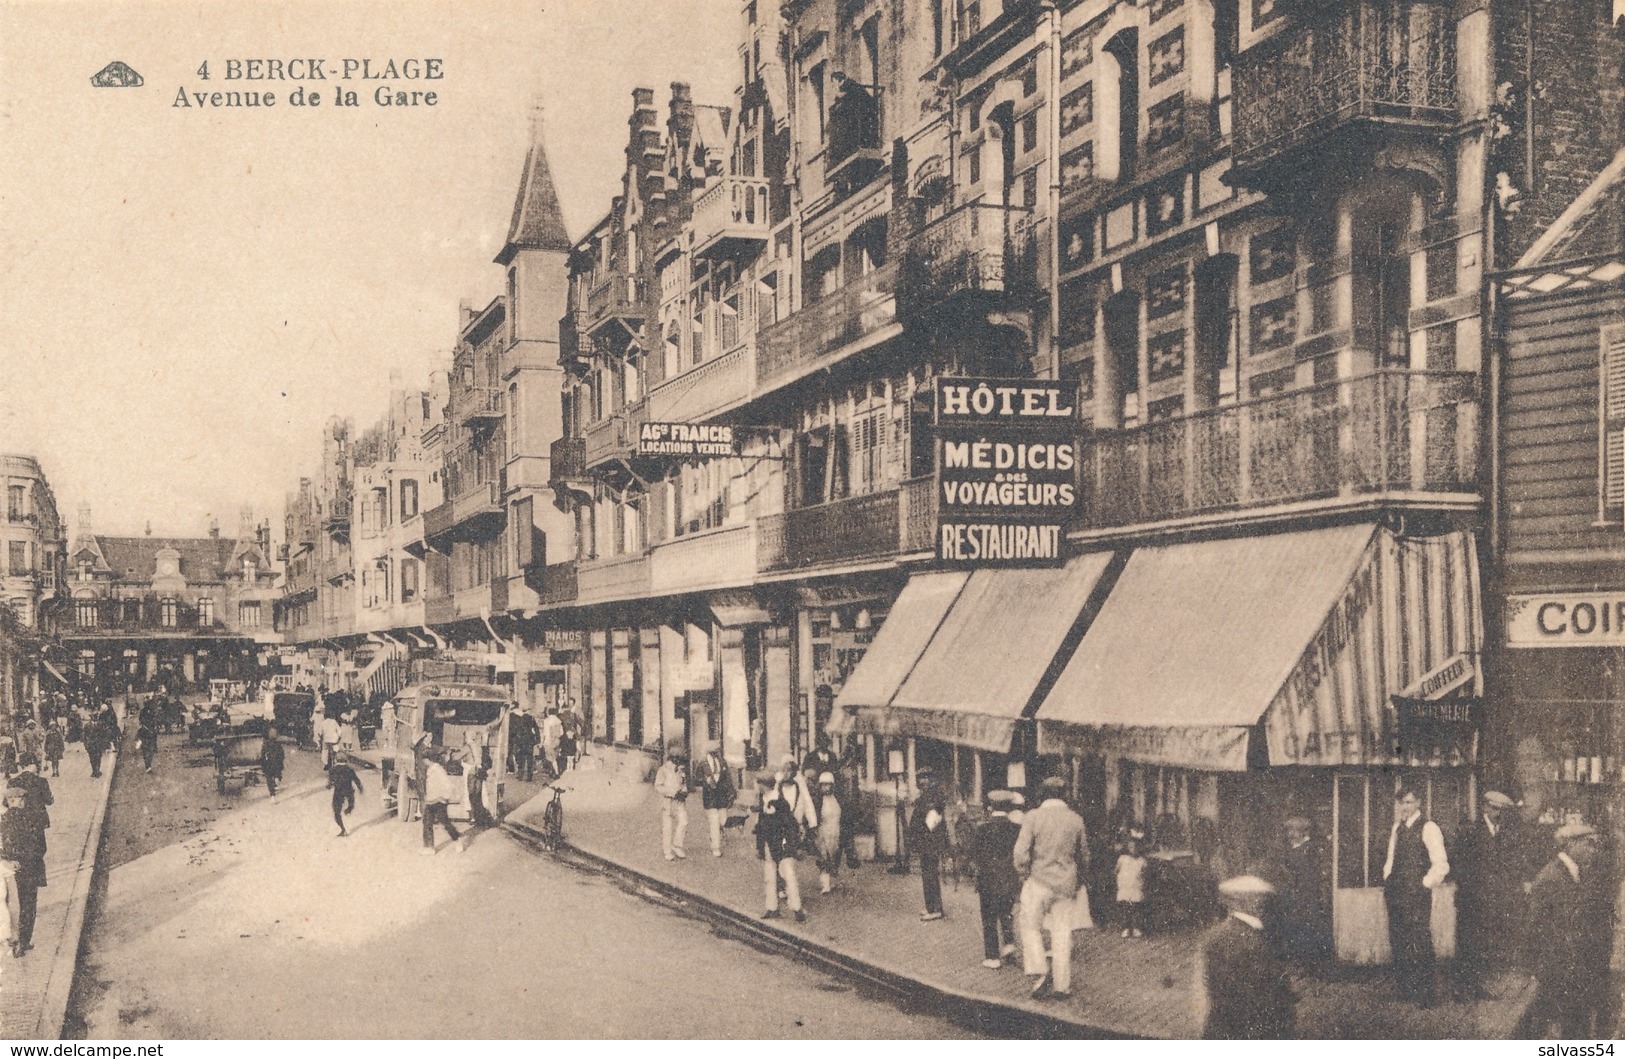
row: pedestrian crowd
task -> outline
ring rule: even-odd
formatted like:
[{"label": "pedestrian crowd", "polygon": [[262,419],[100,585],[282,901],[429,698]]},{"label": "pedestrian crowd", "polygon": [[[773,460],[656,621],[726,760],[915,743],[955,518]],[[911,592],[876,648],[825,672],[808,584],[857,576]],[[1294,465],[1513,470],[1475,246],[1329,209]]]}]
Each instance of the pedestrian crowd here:
[{"label": "pedestrian crowd", "polygon": [[[983,967],[999,971],[1018,956],[1035,999],[1062,1000],[1072,995],[1071,934],[1105,909],[1122,938],[1132,940],[1185,923],[1201,927],[1194,991],[1204,1037],[1281,1038],[1294,1036],[1297,990],[1306,980],[1337,974],[1332,922],[1333,884],[1329,843],[1303,814],[1282,820],[1279,851],[1210,880],[1206,904],[1183,921],[1170,920],[1160,888],[1178,888],[1147,827],[1122,820],[1104,842],[1094,841],[1060,776],[1043,780],[1034,806],[1019,790],[989,790],[978,818],[949,807],[943,787],[924,774],[904,827],[904,855],[919,865],[924,924],[945,919],[940,878],[946,856],[973,867],[980,908]],[[1490,985],[1521,980],[1501,972],[1530,972],[1537,981],[1528,1026],[1537,1033],[1584,1038],[1606,1029],[1615,878],[1596,827],[1572,819],[1549,832],[1524,822],[1512,797],[1493,790],[1482,794],[1479,814],[1449,837],[1423,813],[1420,793],[1405,787],[1396,793],[1392,826],[1377,853],[1395,999],[1428,1008],[1443,987],[1459,1002],[1499,998]],[[855,761],[837,754],[823,737],[799,766],[791,756],[755,776],[756,797],[740,799],[715,739],[692,769],[685,753],[669,752],[655,775],[664,859],[685,860],[689,796],[699,791],[712,855],[723,856],[725,828],[746,811],[755,814],[755,851],[762,864],[763,919],[808,919],[797,861],[811,858],[822,895],[837,891],[843,866],[858,867],[850,826],[859,816]],[[1455,958],[1443,974],[1434,954],[1435,893],[1448,881],[1455,891]],[[1198,888],[1179,895],[1202,905]]]}]

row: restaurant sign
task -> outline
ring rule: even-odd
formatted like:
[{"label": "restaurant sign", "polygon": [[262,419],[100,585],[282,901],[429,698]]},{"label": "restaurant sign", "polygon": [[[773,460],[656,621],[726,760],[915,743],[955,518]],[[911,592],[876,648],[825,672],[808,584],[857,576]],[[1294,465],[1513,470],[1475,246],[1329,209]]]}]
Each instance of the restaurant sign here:
[{"label": "restaurant sign", "polygon": [[1510,647],[1625,647],[1625,592],[1591,592],[1587,593],[1551,593],[1535,595],[1508,595],[1506,603],[1506,644]]},{"label": "restaurant sign", "polygon": [[935,419],[938,447],[936,554],[940,561],[975,566],[1035,566],[1059,564],[1064,522],[1077,501],[1077,383],[1057,380],[939,378],[936,382]]},{"label": "restaurant sign", "polygon": [[735,426],[719,424],[699,424],[651,421],[641,425],[634,454],[641,457],[696,458],[701,459],[739,455],[739,439]]}]

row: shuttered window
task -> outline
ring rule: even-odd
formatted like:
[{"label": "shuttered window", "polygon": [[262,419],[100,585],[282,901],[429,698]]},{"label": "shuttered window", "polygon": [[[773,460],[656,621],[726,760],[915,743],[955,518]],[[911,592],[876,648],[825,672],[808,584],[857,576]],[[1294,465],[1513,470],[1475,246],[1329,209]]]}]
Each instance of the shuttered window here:
[{"label": "shuttered window", "polygon": [[1600,511],[1602,520],[1610,522],[1625,521],[1625,326],[1616,326],[1603,329],[1600,354],[1600,369],[1599,432],[1601,447],[1599,463]]}]

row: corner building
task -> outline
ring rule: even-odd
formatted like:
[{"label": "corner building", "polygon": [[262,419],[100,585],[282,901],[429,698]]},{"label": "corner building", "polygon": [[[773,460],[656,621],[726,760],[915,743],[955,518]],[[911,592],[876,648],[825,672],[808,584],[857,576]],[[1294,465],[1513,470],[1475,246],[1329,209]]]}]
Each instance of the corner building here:
[{"label": "corner building", "polygon": [[[741,83],[729,107],[703,106],[674,84],[663,116],[650,89],[633,93],[622,195],[571,252],[569,306],[559,326],[565,428],[551,460],[558,505],[572,519],[573,558],[552,560],[543,577],[543,619],[581,630],[584,699],[598,740],[648,752],[716,737],[739,768],[806,753],[819,732],[859,744],[866,823],[890,849],[892,792],[909,796],[927,765],[970,800],[989,787],[1068,774],[1096,831],[1134,822],[1208,872],[1238,869],[1275,853],[1286,816],[1307,815],[1332,849],[1332,929],[1342,959],[1388,959],[1380,874],[1396,784],[1410,781],[1448,834],[1473,818],[1484,766],[1487,358],[1492,336],[1488,278],[1609,163],[1609,152],[1557,146],[1566,129],[1618,126],[1617,93],[1528,93],[1527,41],[1550,20],[1602,86],[1620,51],[1605,2],[1514,8],[1485,0],[1162,0],[1060,3],[791,0],[742,6]],[[942,377],[1067,379],[1077,384],[1076,503],[1059,568],[956,568],[935,562],[940,467],[932,416],[933,381]],[[686,462],[639,455],[644,424],[732,424],[739,456]],[[1435,910],[1441,951],[1450,952],[1448,887]]]}]

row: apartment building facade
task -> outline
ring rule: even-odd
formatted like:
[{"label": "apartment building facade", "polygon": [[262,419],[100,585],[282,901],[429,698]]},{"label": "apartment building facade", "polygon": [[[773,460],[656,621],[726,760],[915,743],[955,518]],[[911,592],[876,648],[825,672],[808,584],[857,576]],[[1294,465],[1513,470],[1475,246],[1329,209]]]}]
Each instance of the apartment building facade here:
[{"label": "apartment building facade", "polygon": [[40,628],[41,622],[40,607],[57,596],[65,568],[66,534],[52,488],[36,457],[25,455],[0,455],[5,491],[3,517],[0,528],[0,603],[8,605],[21,628]]},{"label": "apartment building facade", "polygon": [[[1379,877],[1390,802],[1400,776],[1420,787],[1429,812],[1450,830],[1475,813],[1487,649],[1483,608],[1489,280],[1609,159],[1556,140],[1591,121],[1617,129],[1619,99],[1606,88],[1620,49],[1607,3],[1524,11],[1436,0],[886,3],[745,4],[739,93],[713,121],[675,85],[663,128],[650,91],[634,94],[623,194],[576,249],[560,347],[569,375],[555,484],[575,523],[575,560],[556,569],[544,617],[582,629],[585,703],[600,740],[642,747],[690,746],[715,737],[738,766],[804,753],[821,732],[862,740],[865,783],[877,793],[929,766],[966,794],[1063,769],[1096,819],[1140,822],[1206,859],[1246,862],[1273,850],[1285,815],[1309,815],[1333,849],[1338,952],[1361,963],[1387,959]],[[932,395],[936,379],[1056,379],[1076,386],[1076,477],[1065,552],[1043,570],[987,569],[941,561],[944,490]],[[1571,33],[1573,91],[1531,100],[1530,56],[1553,48],[1543,17]],[[655,439],[693,435],[700,425],[732,455],[674,460]]]},{"label": "apartment building facade", "polygon": [[195,691],[214,679],[247,680],[268,660],[280,638],[274,630],[274,610],[281,596],[271,548],[269,523],[256,523],[245,509],[236,536],[222,536],[216,523],[204,537],[111,536],[94,531],[87,506],[81,506],[68,558],[71,567],[54,633],[69,667],[69,682],[101,696],[129,690]]}]

